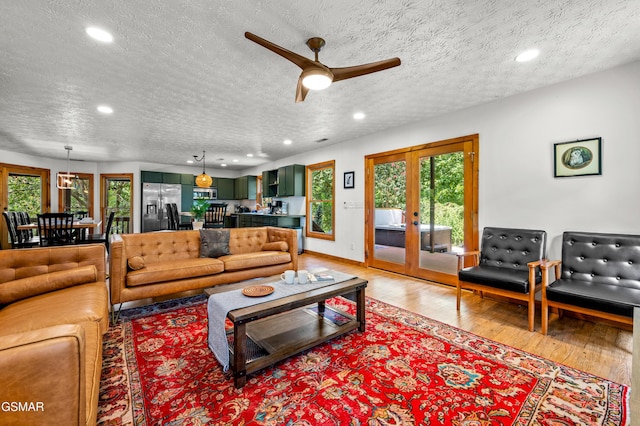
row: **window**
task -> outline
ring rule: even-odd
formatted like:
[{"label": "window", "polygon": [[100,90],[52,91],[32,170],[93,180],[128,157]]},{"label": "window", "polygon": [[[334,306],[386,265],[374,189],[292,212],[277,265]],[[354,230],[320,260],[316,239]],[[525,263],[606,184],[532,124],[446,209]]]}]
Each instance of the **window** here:
[{"label": "window", "polygon": [[73,187],[68,190],[58,189],[58,199],[59,201],[58,212],[69,212],[71,213],[86,212],[86,216],[94,217],[93,206],[93,174],[79,173],[75,173],[76,177],[73,181]]},{"label": "window", "polygon": [[309,237],[331,240],[335,240],[334,231],[335,219],[335,205],[334,201],[335,193],[335,160],[319,163],[307,166],[307,205],[306,228],[306,236]]}]

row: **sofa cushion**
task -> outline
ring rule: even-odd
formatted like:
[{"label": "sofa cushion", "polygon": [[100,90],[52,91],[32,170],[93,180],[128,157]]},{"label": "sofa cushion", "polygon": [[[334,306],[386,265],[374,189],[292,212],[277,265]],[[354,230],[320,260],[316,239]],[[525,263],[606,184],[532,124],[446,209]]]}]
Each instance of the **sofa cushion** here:
[{"label": "sofa cushion", "polygon": [[60,271],[31,276],[26,278],[10,281],[0,284],[0,304],[9,304],[19,300],[46,293],[81,284],[91,283],[97,281],[97,268],[93,265],[86,266]]},{"label": "sofa cushion", "polygon": [[230,233],[229,229],[200,229],[200,236],[201,241],[200,252],[200,257],[202,258],[209,257],[216,258],[220,256],[231,254],[229,247]]},{"label": "sofa cushion", "polygon": [[261,251],[259,252],[228,255],[219,257],[217,260],[224,261],[224,271],[234,271],[253,268],[276,265],[291,262],[291,256],[289,252],[275,251]]},{"label": "sofa cushion", "polygon": [[261,250],[264,251],[288,251],[289,249],[288,244],[284,241],[273,241],[275,242],[271,242],[263,244]]},{"label": "sofa cushion", "polygon": [[161,262],[147,263],[145,268],[135,271],[128,272],[126,278],[126,286],[138,286],[198,277],[220,273],[224,271],[224,263],[218,259],[206,258],[189,259]]},{"label": "sofa cushion", "polygon": [[107,287],[105,282],[96,282],[94,283],[77,285],[56,291],[35,296],[12,303],[0,310],[0,335],[8,335],[63,324],[79,324],[86,321],[98,323],[103,333],[107,330],[109,320]]},{"label": "sofa cushion", "polygon": [[129,258],[127,262],[128,266],[131,270],[137,270],[141,269],[145,266],[145,262],[143,258],[140,256],[135,256],[130,258]]}]

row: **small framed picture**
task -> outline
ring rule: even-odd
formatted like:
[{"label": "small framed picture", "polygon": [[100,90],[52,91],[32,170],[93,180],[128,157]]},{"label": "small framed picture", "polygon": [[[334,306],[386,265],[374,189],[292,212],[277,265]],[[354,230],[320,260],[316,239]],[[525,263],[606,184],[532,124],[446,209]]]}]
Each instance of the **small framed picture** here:
[{"label": "small framed picture", "polygon": [[355,172],[351,171],[349,172],[345,172],[344,175],[344,188],[347,189],[351,189],[355,187],[354,184],[354,173]]},{"label": "small framed picture", "polygon": [[593,175],[601,175],[601,138],[588,139],[554,144],[554,177],[567,177]]}]

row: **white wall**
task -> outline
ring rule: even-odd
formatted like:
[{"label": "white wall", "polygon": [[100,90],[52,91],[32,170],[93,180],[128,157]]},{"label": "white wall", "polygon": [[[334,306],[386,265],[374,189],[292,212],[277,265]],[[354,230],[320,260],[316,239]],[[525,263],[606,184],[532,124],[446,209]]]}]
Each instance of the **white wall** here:
[{"label": "white wall", "polygon": [[[636,187],[640,182],[640,168],[637,163],[640,156],[640,61],[632,64],[446,115],[433,119],[320,149],[272,164],[279,165],[295,163],[307,164],[336,159],[336,242],[312,239],[305,240],[306,249],[360,261],[364,261],[364,212],[362,208],[343,209],[344,201],[364,203],[364,155],[477,133],[480,139],[479,202],[479,228],[494,226],[546,229],[549,239],[548,248],[549,258],[559,258],[562,232],[568,230],[640,234],[640,199]],[[602,176],[553,178],[553,143],[602,136]],[[343,172],[355,170],[355,189],[342,189]],[[266,164],[260,170],[274,168]]]},{"label": "white wall", "polygon": [[[573,230],[640,234],[640,199],[636,187],[640,182],[640,168],[637,164],[640,154],[640,61],[632,64],[406,126],[319,149],[238,173],[210,173],[216,176],[225,177],[253,174],[290,164],[311,164],[334,159],[336,163],[336,240],[332,241],[309,239],[305,241],[306,249],[364,262],[364,155],[477,133],[480,137],[479,206],[479,228],[494,226],[536,228],[546,230],[549,237],[549,257],[558,258],[560,254],[560,240],[563,230]],[[553,143],[602,136],[603,143],[602,176],[553,178]],[[194,168],[138,163],[117,164],[107,163],[71,162],[73,171],[96,173],[134,172],[134,187],[139,187],[139,170],[154,170],[197,174]],[[0,150],[0,162],[50,168],[54,177],[56,170],[66,170],[66,161],[45,159]],[[355,189],[343,189],[342,178],[345,171],[355,171]],[[290,205],[292,213],[304,213],[303,198],[293,197]],[[357,208],[345,209],[343,204],[348,201],[356,203]],[[57,192],[52,189],[52,205],[57,206]],[[140,199],[138,194],[134,211],[139,212]],[[135,214],[136,229],[139,229],[139,215]]]}]

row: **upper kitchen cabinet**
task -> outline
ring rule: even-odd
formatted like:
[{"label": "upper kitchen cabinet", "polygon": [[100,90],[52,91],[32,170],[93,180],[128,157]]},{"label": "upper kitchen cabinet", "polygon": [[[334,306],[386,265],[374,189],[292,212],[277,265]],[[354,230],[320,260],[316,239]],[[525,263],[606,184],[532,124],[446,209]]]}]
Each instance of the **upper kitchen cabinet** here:
[{"label": "upper kitchen cabinet", "polygon": [[213,183],[217,186],[218,199],[223,200],[232,200],[236,199],[235,194],[235,179],[227,178],[215,178]]},{"label": "upper kitchen cabinet", "polygon": [[294,165],[285,166],[278,169],[278,183],[277,196],[279,197],[294,196],[305,196],[305,166],[303,165],[294,164]]},{"label": "upper kitchen cabinet", "polygon": [[263,197],[269,197],[269,198],[277,196],[278,184],[278,170],[270,170],[262,172],[262,193]]},{"label": "upper kitchen cabinet", "polygon": [[235,199],[240,200],[244,199],[255,200],[257,193],[257,176],[243,176],[235,179]]}]

